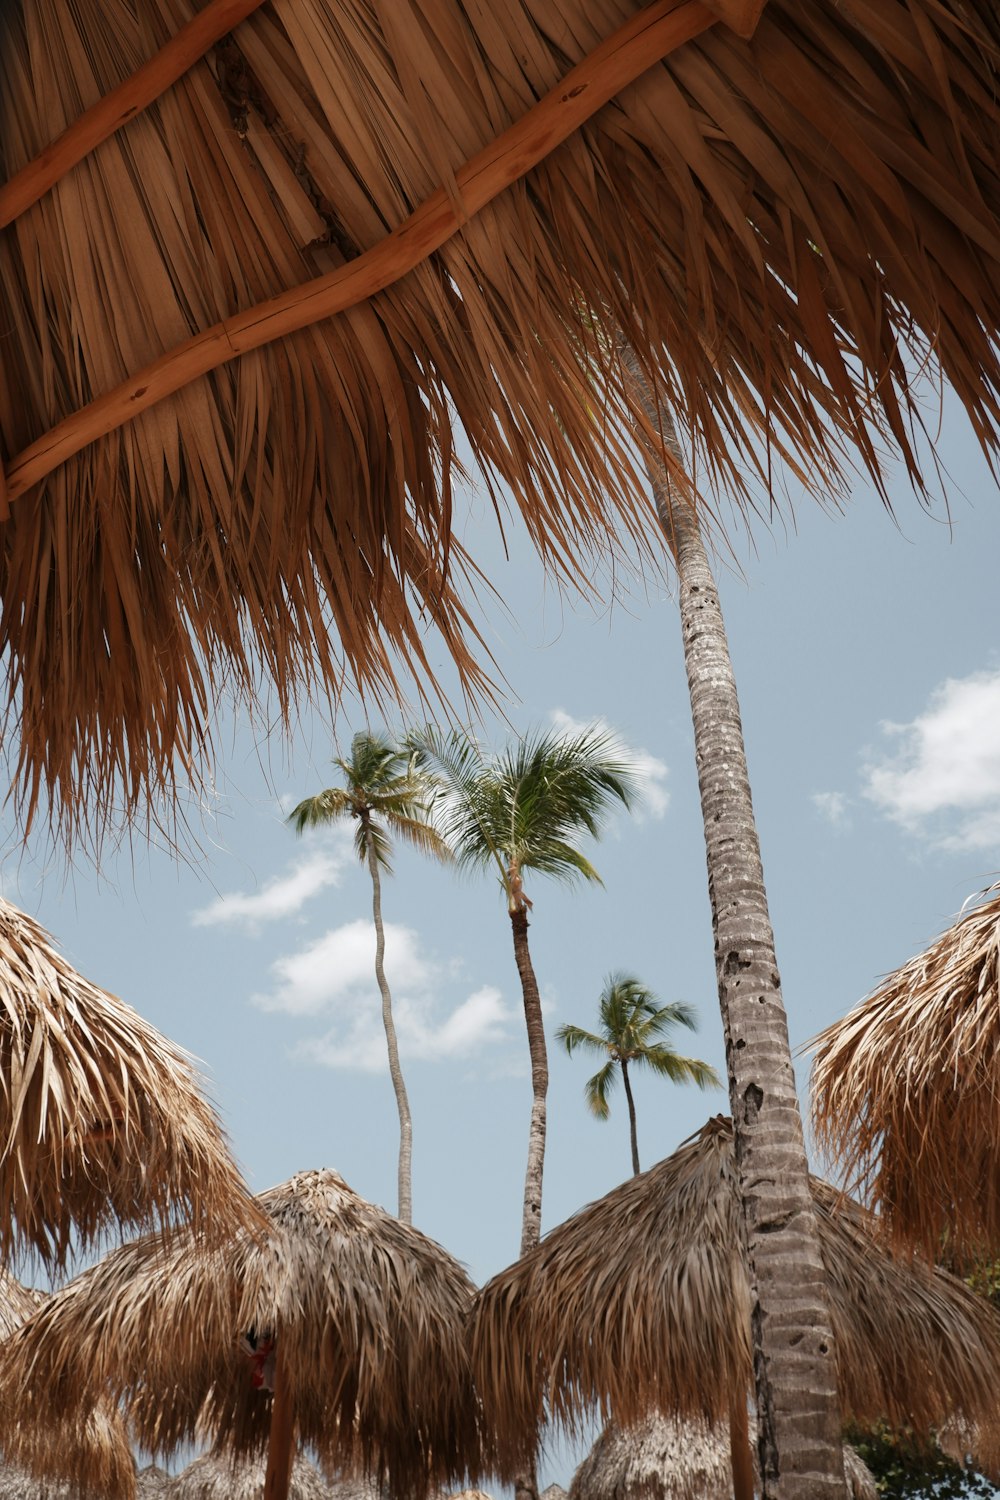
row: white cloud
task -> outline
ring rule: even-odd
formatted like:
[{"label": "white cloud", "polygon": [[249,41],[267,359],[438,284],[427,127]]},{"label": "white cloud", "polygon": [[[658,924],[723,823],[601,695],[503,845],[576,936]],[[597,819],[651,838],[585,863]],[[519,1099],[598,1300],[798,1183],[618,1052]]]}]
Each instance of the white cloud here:
[{"label": "white cloud", "polygon": [[[270,992],[252,995],[253,1003],[263,1010],[281,1011],[291,1015],[315,1015],[352,997],[357,990],[370,988],[377,994],[374,975],[375,935],[373,922],[360,918],[329,931],[299,951],[278,958],[270,968],[275,983]],[[385,966],[391,989],[410,990],[425,991],[433,976],[433,970],[420,953],[418,935],[411,929],[389,923],[385,924],[386,957]]]},{"label": "white cloud", "polygon": [[1000,846],[1000,670],[978,672],[962,679],[948,679],[934,691],[925,711],[907,724],[882,723],[882,731],[895,745],[895,752],[872,758],[865,769],[865,795],[901,826],[928,839],[938,847],[953,850],[993,850]]},{"label": "white cloud", "polygon": [[339,884],[343,871],[351,856],[349,831],[345,830],[335,837],[332,848],[307,852],[293,863],[285,873],[268,881],[258,891],[225,893],[205,907],[194,911],[191,919],[194,926],[210,926],[238,923],[253,927],[268,922],[293,918],[308,901],[324,889]]},{"label": "white cloud", "polygon": [[819,792],[812,795],[811,799],[818,812],[825,820],[834,825],[841,824],[845,818],[849,801],[843,792]]},{"label": "white cloud", "polygon": [[[386,1043],[381,1014],[381,1000],[374,973],[375,935],[372,922],[358,919],[330,931],[298,952],[283,955],[271,967],[272,988],[251,998],[257,1007],[300,1017],[327,1015],[333,1022],[323,1035],[302,1040],[294,1049],[295,1056],[331,1067],[380,1073],[387,1069]],[[455,964],[434,962],[422,952],[416,931],[391,923],[385,925],[385,970],[392,994],[393,1015],[401,1058],[433,1060],[470,1057],[506,1039],[516,1016],[494,986],[483,986],[449,1008],[441,996],[449,979],[454,982]]]},{"label": "white cloud", "polygon": [[576,735],[588,729],[596,729],[610,735],[614,751],[628,758],[634,767],[639,784],[640,801],[636,814],[640,822],[645,815],[658,820],[663,818],[669,806],[670,796],[666,786],[669,771],[666,763],[644,749],[630,746],[620,734],[602,718],[586,723],[575,719],[558,707],[549,714],[556,731],[569,735]]}]

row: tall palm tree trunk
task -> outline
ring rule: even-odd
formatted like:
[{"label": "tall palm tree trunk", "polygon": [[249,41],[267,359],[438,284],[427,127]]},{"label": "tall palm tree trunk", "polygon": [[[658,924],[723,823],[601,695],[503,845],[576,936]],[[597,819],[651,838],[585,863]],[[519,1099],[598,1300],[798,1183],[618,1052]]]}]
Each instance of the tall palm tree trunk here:
[{"label": "tall palm tree trunk", "polygon": [[409,1103],[401,1068],[392,1010],[391,995],[384,971],[385,940],[381,906],[380,876],[374,845],[369,837],[367,841],[368,862],[373,891],[373,918],[376,936],[375,970],[382,1003],[382,1018],[386,1037],[390,1074],[396,1100],[400,1127],[400,1139],[398,1163],[398,1218],[408,1224],[412,1223],[412,1123]]},{"label": "tall palm tree trunk", "polygon": [[622,1078],[629,1111],[631,1149],[632,1157],[633,1175],[639,1175],[640,1169],[637,1140],[637,1123],[635,1106],[628,1071],[628,1065],[626,1060],[623,1056],[621,1060]]},{"label": "tall palm tree trunk", "polygon": [[529,951],[527,909],[519,903],[510,912],[515,959],[520,979],[531,1063],[532,1103],[523,1203],[522,1230],[520,1252],[522,1256],[539,1243],[540,1236],[542,1189],[546,1128],[546,1101],[548,1082],[547,1053],[539,990]]},{"label": "tall palm tree trunk", "polygon": [[[670,506],[670,477],[664,460],[643,440],[645,460],[665,538],[675,560],[704,828],[720,1005],[722,1013],[750,1280],[761,1474],[764,1500],[843,1500],[845,1492],[835,1354],[784,1009],[752,804],[735,679],[717,590],[696,516],[683,502]],[[655,431],[661,431],[674,458],[683,462],[674,431],[657,405],[632,349],[621,353],[635,393]]]}]

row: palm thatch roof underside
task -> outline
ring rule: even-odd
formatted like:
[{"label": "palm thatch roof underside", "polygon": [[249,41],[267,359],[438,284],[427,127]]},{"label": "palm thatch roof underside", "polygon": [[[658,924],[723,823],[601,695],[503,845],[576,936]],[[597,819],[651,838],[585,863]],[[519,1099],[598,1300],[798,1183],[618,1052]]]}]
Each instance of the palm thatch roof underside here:
[{"label": "palm thatch roof underside", "polygon": [[812,1075],[812,1111],[818,1141],[881,1217],[897,1241],[914,1242],[937,1254],[945,1236],[949,1251],[994,1257],[1000,1248],[1000,885],[927,948],[887,977],[869,997],[815,1039]]},{"label": "palm thatch roof underside", "polygon": [[253,1365],[240,1345],[241,1334],[275,1339],[303,1445],[311,1446],[330,1473],[369,1474],[402,1500],[479,1468],[479,1436],[464,1328],[474,1289],[456,1261],[416,1230],[360,1198],[332,1171],[303,1172],[258,1198],[271,1223],[264,1236],[241,1233],[227,1246],[207,1246],[189,1231],[177,1230],[168,1243],[152,1236],[117,1249],[60,1290],[6,1345],[0,1376],[0,1443],[4,1410],[14,1409],[30,1390],[34,1411],[84,1412],[99,1394],[122,1401],[135,1441],[154,1456],[167,1456],[189,1441],[209,1441],[250,1461],[267,1451],[272,1397],[252,1384]]},{"label": "palm thatch roof underside", "polygon": [[[719,1116],[671,1157],[620,1186],[549,1233],[536,1249],[488,1283],[477,1299],[470,1335],[474,1373],[487,1427],[497,1444],[499,1473],[512,1476],[535,1453],[545,1423],[552,1420],[572,1431],[593,1411],[624,1426],[634,1425],[654,1410],[716,1422],[727,1420],[731,1402],[744,1401],[751,1389],[750,1294],[740,1232],[738,1183],[730,1122]],[[1000,1317],[959,1279],[924,1263],[893,1258],[881,1248],[870,1215],[813,1177],[844,1421],[880,1419],[926,1431],[959,1411],[989,1444],[997,1422],[991,1370],[1000,1378]]]},{"label": "palm thatch roof underside", "polygon": [[[733,1500],[733,1481],[728,1428],[654,1414],[637,1426],[625,1428],[609,1423],[574,1473],[568,1500]],[[851,1500],[878,1500],[875,1480],[854,1449],[844,1444],[844,1471]],[[751,1419],[751,1437],[756,1425]]]},{"label": "palm thatch roof underside", "polygon": [[[1000,23],[991,0],[770,0],[750,42],[717,23],[651,67],[525,176],[464,222],[462,169],[642,8],[633,0],[517,0],[500,8],[449,0],[360,8],[343,0],[270,0],[0,234],[0,445],[12,504],[0,551],[0,650],[6,655],[16,801],[25,822],[42,806],[66,831],[102,828],[203,769],[220,690],[257,701],[271,688],[286,712],[297,689],[393,696],[411,667],[426,684],[425,622],[436,622],[470,692],[484,690],[482,651],[465,611],[467,562],[451,522],[460,432],[494,496],[506,485],[555,576],[591,586],[595,553],[643,551],[654,523],[618,427],[629,406],[616,348],[631,342],[695,451],[697,477],[746,501],[768,472],[757,443],[762,432],[806,469],[841,470],[844,432],[877,474],[879,435],[891,433],[915,474],[909,424],[922,421],[908,372],[928,359],[946,373],[987,451],[996,449],[1000,295]],[[191,0],[11,0],[0,21],[0,171],[13,175],[79,114],[155,54],[192,14]],[[142,372],[186,341],[264,302],[371,252],[437,191],[460,230],[395,283],[345,312],[233,357],[143,411],[160,387]],[[96,417],[67,455],[46,433],[127,382],[129,421],[109,432]],[[690,0],[662,3],[648,36],[693,34],[711,18]]]},{"label": "palm thatch roof underside", "polygon": [[257,1220],[258,1213],[229,1154],[217,1117],[201,1093],[191,1059],[129,1007],[82,976],[56,951],[48,934],[31,918],[0,898],[0,1261],[28,1248],[50,1263],[64,1265],[74,1237],[87,1244],[118,1225],[147,1226],[186,1217],[211,1236]]}]

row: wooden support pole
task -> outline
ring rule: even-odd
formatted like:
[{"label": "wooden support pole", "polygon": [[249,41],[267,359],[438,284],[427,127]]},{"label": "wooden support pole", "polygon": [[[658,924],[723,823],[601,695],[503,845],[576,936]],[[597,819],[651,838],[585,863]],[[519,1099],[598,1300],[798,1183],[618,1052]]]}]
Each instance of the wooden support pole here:
[{"label": "wooden support pole", "polygon": [[749,1439],[749,1427],[745,1392],[739,1396],[730,1398],[729,1426],[734,1500],[754,1500],[754,1483],[752,1457]]},{"label": "wooden support pole", "polygon": [[279,1333],[276,1342],[275,1373],[263,1500],[288,1500],[295,1447],[295,1421],[294,1400],[289,1390],[282,1341]]},{"label": "wooden support pole", "polygon": [[454,236],[473,215],[533,168],[619,92],[672,51],[712,27],[718,17],[699,0],[654,0],[599,46],[518,121],[456,171],[457,195],[439,188],[387,237],[343,266],[226,319],[188,339],[115,388],[63,420],[13,459],[7,470],[7,494],[13,502],[68,458],[195,380],[236,357],[359,304],[399,280]]},{"label": "wooden support pole", "polygon": [[149,105],[184,74],[212,45],[261,5],[264,0],[210,0],[158,53],[114,90],[95,103],[0,188],[0,229],[9,224],[39,199],[90,152]]}]

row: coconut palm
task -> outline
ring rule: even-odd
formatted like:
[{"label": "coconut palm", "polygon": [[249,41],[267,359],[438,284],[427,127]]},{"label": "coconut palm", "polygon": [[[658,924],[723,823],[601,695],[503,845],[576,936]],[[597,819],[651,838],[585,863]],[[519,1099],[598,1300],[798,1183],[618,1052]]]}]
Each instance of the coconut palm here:
[{"label": "coconut palm", "polygon": [[820,1144],[878,1211],[897,1243],[914,1243],[933,1255],[994,1259],[1000,1246],[1000,887],[994,885],[930,946],[888,975],[866,999],[808,1044],[814,1051],[811,1086],[814,1127]]},{"label": "coconut palm", "polygon": [[62,957],[38,922],[0,898],[0,1264],[22,1250],[33,1250],[47,1264],[62,1267],[75,1244],[90,1245],[114,1228],[189,1219],[211,1238],[258,1220],[258,1212],[231,1157],[217,1117],[204,1098],[190,1058],[128,1006],[81,975]]},{"label": "coconut palm", "polygon": [[369,1472],[404,1500],[481,1466],[481,1440],[464,1331],[474,1289],[459,1264],[419,1231],[362,1199],[332,1170],[303,1172],[258,1198],[268,1228],[255,1236],[242,1231],[226,1244],[211,1246],[185,1228],[119,1247],[58,1291],[6,1341],[0,1377],[0,1443],[5,1441],[19,1409],[30,1409],[40,1425],[57,1415],[69,1421],[107,1396],[122,1402],[135,1442],[155,1456],[169,1456],[189,1442],[206,1438],[239,1460],[267,1455],[267,1500],[286,1500],[296,1441],[313,1449],[329,1471]]},{"label": "coconut palm", "polygon": [[354,735],[349,759],[334,760],[346,785],[327,789],[298,803],[288,818],[298,832],[350,818],[356,820],[355,849],[359,859],[367,866],[372,883],[373,920],[375,929],[375,972],[381,998],[390,1074],[397,1104],[400,1130],[398,1165],[398,1215],[407,1223],[412,1222],[412,1119],[398,1051],[390,990],[384,970],[385,939],[381,900],[381,873],[391,874],[391,835],[444,862],[450,857],[448,848],[426,817],[430,783],[417,769],[413,756],[384,736],[365,731]]},{"label": "coconut palm", "polygon": [[[747,1455],[746,1400],[753,1381],[753,1334],[757,1303],[743,1252],[739,1176],[732,1123],[720,1116],[663,1162],[621,1185],[547,1234],[534,1250],[491,1280],[478,1296],[470,1330],[474,1374],[501,1474],[512,1473],[529,1461],[548,1421],[572,1431],[594,1411],[624,1427],[641,1422],[653,1410],[730,1425],[734,1458]],[[816,1211],[840,1376],[838,1414],[843,1422],[879,1420],[927,1431],[957,1413],[991,1453],[999,1431],[991,1368],[1000,1376],[1000,1315],[958,1277],[917,1258],[895,1257],[882,1245],[873,1215],[814,1177],[809,1182]]]},{"label": "coconut palm", "polygon": [[720,1085],[715,1069],[702,1061],[681,1056],[664,1041],[678,1024],[694,1030],[697,1025],[694,1009],[680,1001],[659,1007],[656,996],[635,977],[622,972],[609,974],[599,1000],[600,1033],[595,1034],[573,1024],[563,1024],[555,1034],[570,1056],[580,1048],[606,1056],[605,1065],[585,1084],[585,1096],[590,1110],[599,1119],[606,1120],[610,1113],[610,1097],[620,1073],[628,1104],[633,1175],[640,1172],[637,1138],[636,1113],[628,1067],[647,1069],[675,1083],[693,1083],[702,1088]]},{"label": "coconut palm", "polygon": [[411,734],[409,742],[440,788],[437,823],[460,869],[495,872],[505,894],[524,1009],[531,1062],[532,1103],[522,1216],[521,1254],[537,1243],[540,1235],[548,1076],[547,1054],[539,990],[528,943],[530,900],[524,892],[524,876],[535,872],[571,884],[579,880],[599,882],[597,871],[571,841],[584,833],[597,838],[615,802],[629,808],[636,792],[636,774],[609,734],[593,728],[574,733],[537,734],[520,739],[499,756],[487,756],[471,737],[458,731],[444,735],[430,728]]},{"label": "coconut palm", "polygon": [[[731,1108],[738,1139],[746,1256],[762,1304],[771,1314],[754,1323],[761,1356],[755,1363],[761,1472],[765,1496],[778,1481],[779,1465],[802,1469],[803,1495],[843,1491],[835,1342],[825,1298],[822,1251],[814,1212],[773,932],[769,914],[734,672],[719,597],[702,531],[704,520],[685,468],[673,421],[633,348],[619,337],[615,342],[632,400],[632,429],[643,457],[661,528],[677,574],[679,607],[706,851],[719,1000],[725,1038]],[[795,1399],[794,1392],[826,1393],[819,1417],[811,1400]]]}]

